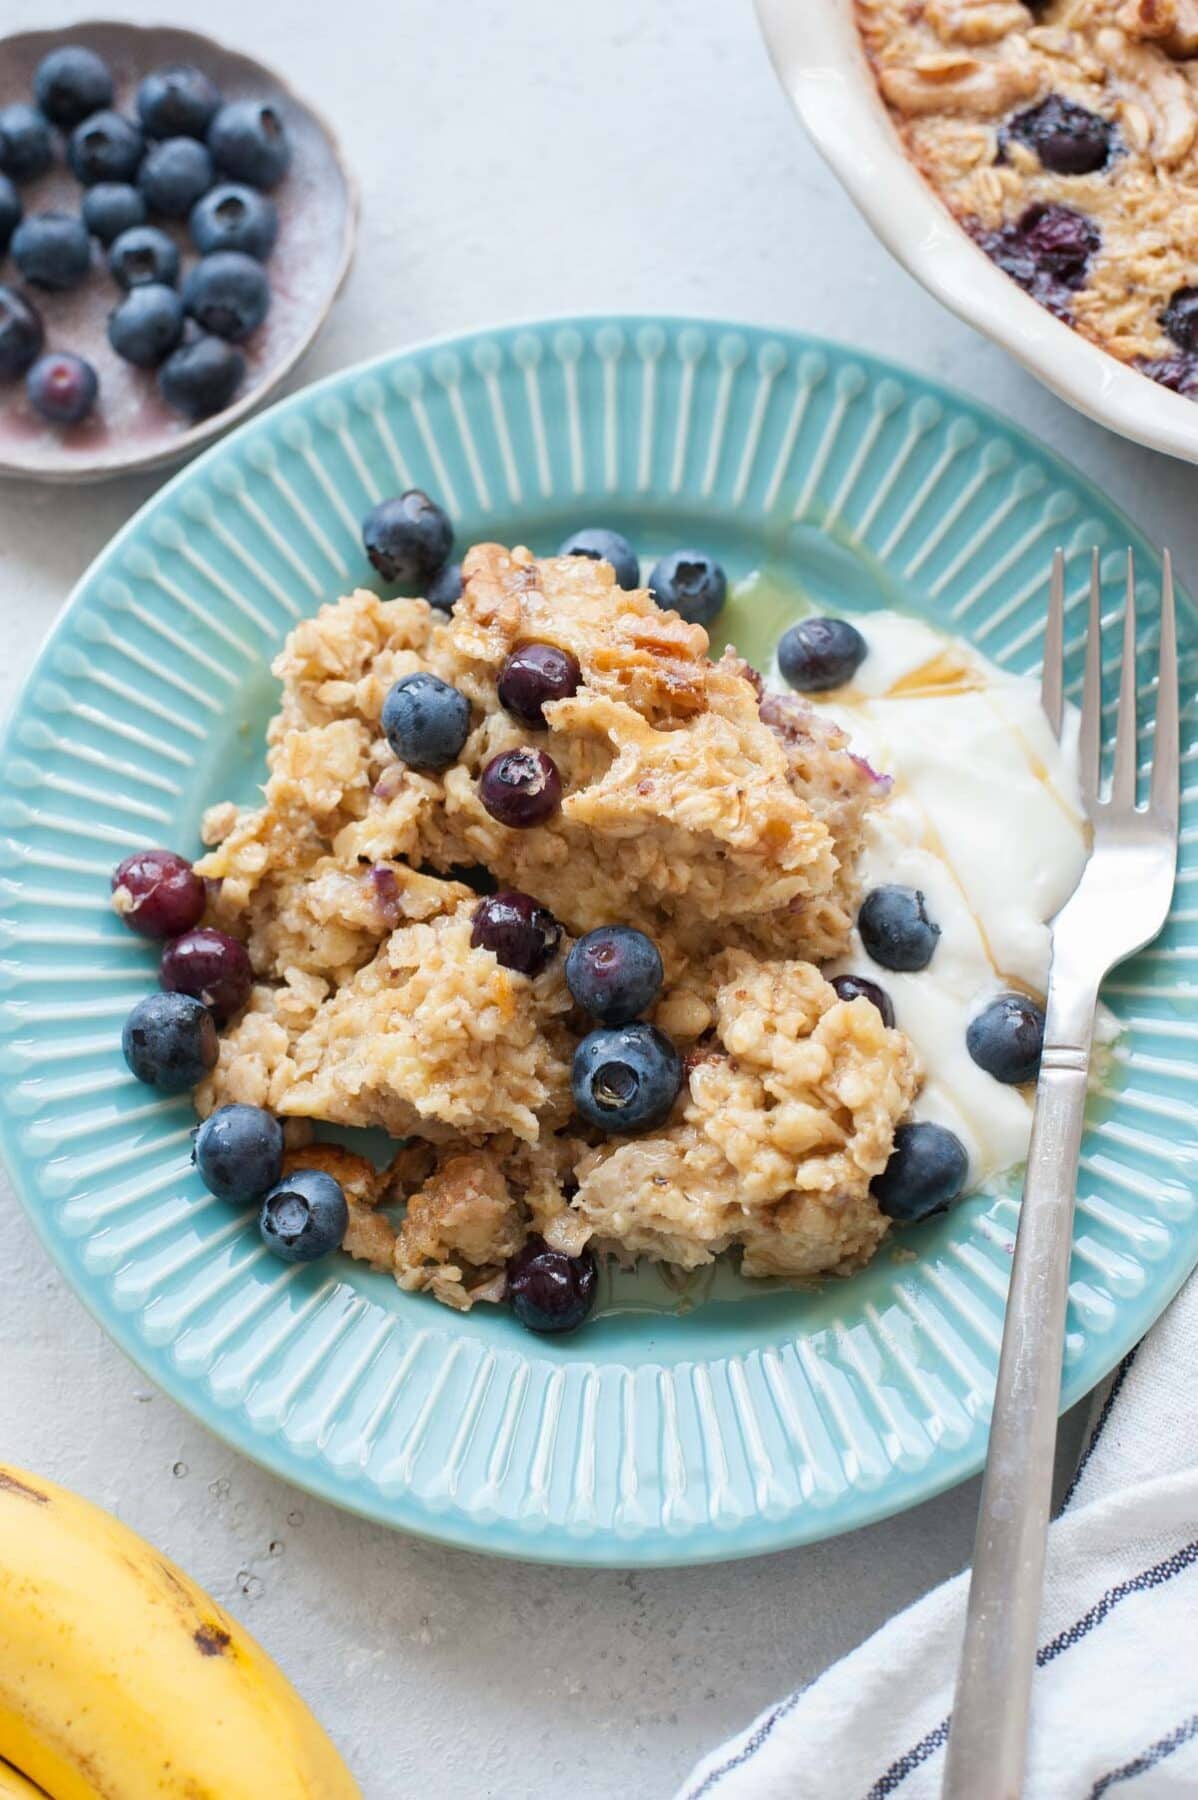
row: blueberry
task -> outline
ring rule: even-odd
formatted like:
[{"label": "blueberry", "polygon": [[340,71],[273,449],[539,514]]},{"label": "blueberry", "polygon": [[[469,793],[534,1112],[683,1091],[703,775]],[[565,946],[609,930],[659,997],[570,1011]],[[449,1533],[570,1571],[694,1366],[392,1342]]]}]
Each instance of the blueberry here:
[{"label": "blueberry", "polygon": [[340,1248],[350,1221],[343,1189],[335,1179],[323,1171],[299,1168],[283,1177],[263,1200],[259,1224],[261,1236],[268,1249],[282,1260],[293,1263],[314,1261]]},{"label": "blueberry", "polygon": [[788,685],[801,692],[823,692],[843,686],[850,681],[865,658],[868,647],[861,633],[848,621],[835,618],[817,617],[803,620],[784,632],[778,644],[777,657],[780,670]]},{"label": "blueberry", "polygon": [[175,350],[160,367],[158,379],[159,390],[165,402],[176,411],[192,419],[201,419],[223,411],[231,402],[245,375],[246,361],[242,353],[219,338],[203,335]]},{"label": "blueberry", "polygon": [[216,1027],[209,1010],[198,1000],[185,994],[157,992],[139,1001],[129,1014],[122,1032],[122,1048],[127,1064],[137,1079],[171,1093],[180,1093],[195,1087],[216,1064],[219,1048]]},{"label": "blueberry", "polygon": [[1037,203],[1027,208],[1018,220],[992,232],[980,234],[978,242],[999,267],[1055,315],[1066,320],[1070,318],[1071,293],[1085,284],[1091,258],[1102,244],[1098,225],[1075,210],[1060,205]]},{"label": "blueberry", "polygon": [[98,379],[92,365],[83,358],[68,352],[44,354],[31,366],[26,375],[26,391],[31,407],[50,423],[72,425],[80,422],[91,411],[98,394]]},{"label": "blueberry", "polygon": [[179,936],[197,924],[204,911],[206,896],[204,884],[186,859],[169,850],[153,848],[134,853],[117,865],[110,880],[118,915],[129,929],[148,938],[161,939]]},{"label": "blueberry", "polygon": [[446,513],[422,490],[415,488],[377,503],[362,521],[363,544],[371,564],[386,581],[422,588],[444,567],[453,546],[453,529]]},{"label": "blueberry", "polygon": [[663,962],[654,942],[639,930],[622,924],[595,928],[575,943],[567,956],[565,974],[570,994],[581,1008],[606,1025],[624,1025],[654,1005],[664,980]]},{"label": "blueberry", "polygon": [[96,111],[111,106],[114,95],[113,78],[107,65],[97,53],[81,45],[66,44],[48,53],[39,64],[34,76],[34,95],[40,110],[51,123],[68,131]]},{"label": "blueberry", "polygon": [[165,990],[190,994],[209,1008],[218,1024],[225,1024],[245,1003],[249,996],[253,978],[249,956],[242,941],[218,929],[198,926],[168,943],[160,963],[160,984]]},{"label": "blueberry", "polygon": [[974,1062],[1001,1083],[1015,1085],[1033,1081],[1038,1073],[1043,1045],[1045,1018],[1043,1010],[1025,995],[1015,992],[996,997],[969,1021],[966,1034],[967,1049]]},{"label": "blueberry", "polygon": [[68,146],[68,160],[78,180],[86,187],[100,182],[130,182],[135,178],[144,153],[144,138],[138,126],[113,110],[102,110],[83,120],[72,132]]},{"label": "blueberry", "polygon": [[602,1027],[591,1032],[577,1045],[572,1066],[572,1093],[577,1112],[586,1123],[608,1133],[636,1134],[663,1124],[672,1109],[683,1081],[683,1063],[674,1045],[659,1029],[646,1023],[638,1022],[618,1027]]},{"label": "blueberry", "polygon": [[220,92],[202,71],[192,65],[175,65],[151,72],[139,84],[136,101],[138,114],[146,136],[157,139],[167,139],[179,136],[204,139],[211,122],[222,102]]},{"label": "blueberry", "polygon": [[433,772],[443,770],[457,761],[470,730],[470,703],[463,692],[428,672],[417,672],[400,678],[388,692],[381,710],[381,727],[395,755],[414,769]]},{"label": "blueberry", "polygon": [[881,986],[866,977],[852,974],[844,974],[832,978],[831,984],[840,1000],[848,1002],[861,998],[868,1000],[880,1014],[884,1025],[891,1029],[895,1024],[895,1014],[893,1004],[889,996]]},{"label": "blueberry", "polygon": [[429,605],[450,613],[463,592],[461,563],[447,563],[425,586],[425,597]]},{"label": "blueberry", "polygon": [[1169,336],[1180,349],[1189,353],[1198,352],[1198,287],[1184,286],[1174,292],[1167,306],[1160,316],[1160,323]]},{"label": "blueberry", "polygon": [[967,1154],[959,1139],[948,1129],[933,1122],[919,1121],[898,1126],[895,1133],[893,1151],[884,1171],[872,1180],[870,1190],[882,1212],[893,1219],[911,1223],[944,1209],[961,1195],[968,1172]]},{"label": "blueberry", "polygon": [[55,212],[40,212],[25,217],[15,230],[11,243],[12,255],[22,275],[33,285],[50,291],[64,291],[78,287],[87,276],[91,259],[91,245],[89,235],[81,219],[76,216]]},{"label": "blueberry", "polygon": [[252,100],[227,103],[214,115],[206,138],[218,168],[231,179],[266,189],[274,187],[286,174],[291,158],[291,148],[283,122],[275,107]]},{"label": "blueberry", "polygon": [[250,187],[227,183],[213,188],[197,201],[190,214],[189,231],[196,248],[204,255],[223,250],[235,250],[263,261],[268,258],[275,244],[278,228],[278,215],[274,202]]},{"label": "blueberry", "polygon": [[106,245],[127,230],[146,223],[146,205],[138,188],[128,183],[103,182],[85,190],[80,210],[88,230]]},{"label": "blueberry", "polygon": [[46,120],[37,109],[25,103],[13,103],[0,109],[0,170],[19,182],[32,179],[45,173],[52,161],[52,138]]},{"label": "blueberry", "polygon": [[553,914],[527,894],[514,890],[502,890],[483,899],[475,912],[471,940],[472,945],[492,952],[501,966],[530,976],[540,974],[560,948],[562,929]]},{"label": "blueberry", "polygon": [[580,663],[573,654],[554,645],[534,642],[520,645],[507,656],[500,670],[497,683],[497,692],[500,703],[518,721],[532,729],[548,729],[543,710],[544,705],[574,695],[581,683]]},{"label": "blueberry", "polygon": [[18,291],[8,286],[0,286],[0,380],[11,380],[23,374],[39,355],[44,339],[44,327],[38,310]]},{"label": "blueberry", "polygon": [[109,315],[107,333],[112,348],[125,360],[141,368],[156,368],[181,340],[184,323],[182,304],[175,290],[162,284],[144,284],[132,288]]},{"label": "blueberry", "polygon": [[184,219],[213,185],[214,169],[211,156],[205,145],[191,137],[177,136],[152,144],[142,161],[138,177],[138,185],[151,212],[173,219]]},{"label": "blueberry", "polygon": [[201,258],[188,273],[183,286],[183,299],[186,310],[208,332],[232,342],[240,342],[250,335],[265,319],[270,303],[270,287],[260,263],[241,251],[220,251]]},{"label": "blueberry", "polygon": [[121,232],[111,244],[108,254],[108,267],[119,285],[128,290],[137,285],[153,283],[174,286],[179,272],[179,252],[173,240],[163,231],[151,225],[134,226]]},{"label": "blueberry", "polygon": [[1115,144],[1115,130],[1112,123],[1079,104],[1055,94],[1049,94],[1045,99],[1013,116],[999,133],[1000,159],[1006,143],[1013,139],[1035,152],[1044,170],[1063,175],[1079,175],[1102,170],[1109,163]]},{"label": "blueberry", "polygon": [[22,219],[23,206],[16,188],[7,175],[0,175],[0,255],[6,249],[13,234]]},{"label": "blueberry", "polygon": [[914,972],[926,967],[934,954],[941,929],[928,918],[923,893],[901,885],[884,885],[872,890],[862,902],[857,923],[864,949],[876,964],[893,971]]},{"label": "blueberry", "polygon": [[486,765],[479,779],[479,797],[486,812],[499,823],[513,829],[529,829],[545,823],[559,810],[561,802],[561,775],[552,759],[540,751],[522,747],[499,754]]},{"label": "blueberry", "polygon": [[216,1110],[201,1124],[195,1134],[193,1158],[204,1185],[217,1197],[238,1205],[256,1202],[280,1181],[284,1148],[283,1129],[276,1119],[260,1107],[244,1104],[228,1104]]},{"label": "blueberry", "polygon": [[507,1266],[507,1294],[514,1315],[527,1329],[542,1333],[564,1332],[577,1328],[589,1314],[594,1304],[597,1274],[593,1253],[586,1247],[577,1258],[547,1246],[543,1238],[533,1234]]},{"label": "blueberry", "polygon": [[1189,352],[1157,359],[1137,359],[1134,366],[1151,379],[1172,390],[1192,399],[1198,398],[1198,355]]},{"label": "blueberry", "polygon": [[633,590],[640,586],[639,561],[629,542],[620,534],[602,527],[588,527],[575,532],[560,545],[558,554],[564,556],[583,556],[593,560],[606,561],[614,569],[617,585],[626,590]]},{"label": "blueberry", "polygon": [[727,594],[726,576],[721,566],[703,552],[681,549],[661,558],[650,573],[648,584],[660,608],[677,611],[684,620],[706,627],[713,623],[725,605]]}]

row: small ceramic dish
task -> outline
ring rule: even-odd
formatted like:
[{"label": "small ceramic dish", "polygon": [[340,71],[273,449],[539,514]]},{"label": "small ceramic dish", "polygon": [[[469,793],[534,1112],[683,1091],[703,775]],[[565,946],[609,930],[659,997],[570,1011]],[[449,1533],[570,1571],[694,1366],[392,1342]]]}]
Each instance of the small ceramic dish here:
[{"label": "small ceramic dish", "polygon": [[[74,350],[92,362],[100,378],[100,401],[88,420],[66,429],[45,423],[29,406],[21,381],[0,385],[0,475],[66,483],[91,481],[178,462],[236,423],[263,402],[293,368],[325,320],[348,271],[356,236],[357,195],[333,134],[322,118],[275,74],[255,61],[188,30],[97,21],[52,31],[27,32],[0,40],[0,105],[31,100],[34,70],[48,51],[66,42],[83,44],[105,57],[115,77],[117,110],[133,115],[137,82],[154,68],[184,63],[201,67],[228,99],[255,98],[275,103],[285,120],[294,151],[290,172],[273,194],[279,211],[279,237],[268,266],[272,301],[267,320],[244,347],[248,371],[234,402],[222,412],[193,424],[161,401],[153,375],[123,362],[108,345],[105,323],[121,292],[105,267],[102,248],[93,241],[93,268],[86,282],[74,292],[33,294],[46,326],[46,349]],[[83,191],[66,165],[59,136],[54,166],[46,175],[20,187],[26,213],[51,209],[78,213]],[[167,228],[187,256],[194,255],[184,225]],[[9,258],[0,265],[0,280],[21,285]]]},{"label": "small ceramic dish", "polygon": [[1061,398],[1086,415],[1129,439],[1189,461],[1198,461],[1198,406],[1117,360],[1051,315],[1004,274],[961,228],[909,158],[876,88],[855,23],[853,0],[756,0],[759,19],[780,79],[809,135],[879,238],[918,281],[961,318],[1000,344]]}]

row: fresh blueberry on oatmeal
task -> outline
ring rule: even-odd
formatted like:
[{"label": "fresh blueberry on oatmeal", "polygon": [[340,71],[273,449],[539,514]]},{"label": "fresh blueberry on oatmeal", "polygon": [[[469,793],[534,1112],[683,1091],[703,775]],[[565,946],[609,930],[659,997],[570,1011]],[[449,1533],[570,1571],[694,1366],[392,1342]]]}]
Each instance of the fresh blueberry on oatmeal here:
[{"label": "fresh blueberry on oatmeal", "polygon": [[148,849],[134,853],[116,866],[111,880],[114,910],[127,928],[150,939],[174,938],[194,928],[203,915],[206,899],[204,883],[186,859],[166,849]]},{"label": "fresh blueberry on oatmeal", "polygon": [[928,1120],[899,1125],[894,1134],[894,1148],[884,1171],[874,1178],[870,1188],[882,1212],[891,1219],[913,1223],[946,1208],[963,1193],[968,1171],[967,1153],[957,1137],[945,1127]]},{"label": "fresh blueberry on oatmeal", "polygon": [[572,1068],[572,1093],[578,1113],[586,1123],[608,1134],[644,1133],[662,1124],[671,1112],[683,1080],[682,1062],[675,1045],[654,1025],[636,1022],[616,1027],[602,1027],[589,1033],[576,1048]]},{"label": "fresh blueberry on oatmeal", "polygon": [[382,705],[381,728],[396,756],[414,769],[437,772],[456,762],[470,730],[470,705],[465,693],[431,674],[420,672],[404,676],[391,687]]},{"label": "fresh blueberry on oatmeal", "polygon": [[803,620],[783,633],[778,645],[778,666],[788,685],[800,692],[823,692],[843,686],[849,683],[867,654],[866,641],[854,625],[843,619],[818,617]]},{"label": "fresh blueberry on oatmeal", "polygon": [[845,974],[832,977],[831,985],[840,999],[847,1002],[862,998],[868,1000],[876,1009],[887,1027],[892,1028],[895,1024],[895,1014],[893,1004],[889,996],[881,986],[867,977],[853,974]]},{"label": "fresh blueberry on oatmeal", "polygon": [[304,1264],[321,1258],[341,1247],[349,1222],[349,1214],[343,1189],[333,1177],[319,1169],[298,1168],[283,1178],[266,1196],[262,1204],[259,1225],[261,1237],[268,1250],[282,1261]]},{"label": "fresh blueberry on oatmeal", "polygon": [[483,898],[475,912],[471,940],[473,946],[490,950],[502,966],[530,976],[538,975],[558,952],[562,936],[561,926],[549,910],[541,906],[529,895],[506,888]]},{"label": "fresh blueberry on oatmeal", "polygon": [[1083,175],[1103,169],[1109,161],[1115,144],[1115,132],[1111,123],[1082,105],[1056,94],[1051,94],[1042,101],[1014,115],[998,134],[1001,147],[1015,140],[1034,152],[1045,169],[1060,175]]},{"label": "fresh blueberry on oatmeal", "polygon": [[533,1235],[507,1266],[507,1294],[513,1313],[526,1328],[539,1333],[557,1333],[577,1329],[593,1309],[597,1280],[595,1258],[588,1248],[575,1258],[546,1245],[543,1239]]},{"label": "fresh blueberry on oatmeal", "polygon": [[252,984],[252,968],[244,945],[231,935],[213,927],[197,927],[172,940],[164,951],[160,967],[160,982],[164,989],[193,995],[209,1008],[218,1024],[225,1024],[246,1003]]},{"label": "fresh blueberry on oatmeal", "polygon": [[161,992],[148,995],[133,1007],[122,1030],[122,1049],[128,1067],[137,1079],[168,1093],[183,1093],[195,1087],[216,1064],[218,1059],[218,1036],[212,1013],[197,998],[181,993]]},{"label": "fresh blueberry on oatmeal", "polygon": [[544,824],[560,809],[562,788],[559,772],[552,758],[539,750],[520,748],[501,753],[484,767],[479,780],[479,798],[487,813],[500,824],[516,830],[525,830]]},{"label": "fresh blueberry on oatmeal", "polygon": [[887,969],[910,972],[925,968],[934,955],[941,932],[939,926],[928,916],[925,898],[921,892],[902,885],[886,885],[873,889],[863,900],[857,921],[862,943],[872,960]]},{"label": "fresh blueberry on oatmeal", "polygon": [[1026,995],[1014,992],[997,996],[969,1021],[966,1038],[968,1052],[975,1063],[1001,1083],[1015,1085],[1033,1081],[1038,1073],[1043,1045],[1045,1018],[1043,1009]]},{"label": "fresh blueberry on oatmeal", "polygon": [[568,954],[564,975],[572,996],[582,1009],[605,1025],[625,1025],[653,1006],[660,994],[665,974],[659,950],[646,934],[632,927],[615,925],[596,928],[577,941]]},{"label": "fresh blueberry on oatmeal", "polygon": [[660,607],[676,611],[686,620],[706,627],[711,625],[724,608],[727,595],[727,581],[723,568],[709,556],[694,550],[678,550],[660,559],[652,569],[647,584]]},{"label": "fresh blueberry on oatmeal", "polygon": [[627,539],[617,532],[604,527],[586,527],[573,533],[561,543],[558,554],[564,556],[578,556],[607,562],[614,569],[617,585],[626,590],[633,590],[639,587],[639,560]]},{"label": "fresh blueberry on oatmeal", "polygon": [[362,525],[363,542],[369,560],[384,580],[409,585],[426,585],[443,569],[453,547],[453,530],[448,516],[422,489],[411,489],[398,496],[382,500],[366,515]]},{"label": "fresh blueberry on oatmeal", "polygon": [[238,1205],[255,1203],[281,1180],[284,1143],[282,1126],[270,1113],[258,1106],[234,1103],[220,1107],[201,1123],[195,1134],[193,1158],[205,1187],[218,1197]]},{"label": "fresh blueberry on oatmeal", "polygon": [[497,685],[498,698],[505,709],[521,723],[532,729],[547,730],[543,709],[546,704],[569,697],[577,691],[581,680],[581,672],[577,657],[553,644],[531,643],[517,646],[506,659],[499,673]]}]

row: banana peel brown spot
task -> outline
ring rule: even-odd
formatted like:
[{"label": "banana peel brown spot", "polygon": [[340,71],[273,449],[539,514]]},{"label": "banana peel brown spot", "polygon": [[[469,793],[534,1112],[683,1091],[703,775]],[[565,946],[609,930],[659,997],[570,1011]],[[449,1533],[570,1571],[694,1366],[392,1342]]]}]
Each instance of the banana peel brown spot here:
[{"label": "banana peel brown spot", "polygon": [[193,1633],[193,1640],[202,1655],[209,1657],[225,1654],[231,1645],[231,1634],[221,1627],[206,1622]]},{"label": "banana peel brown spot", "polygon": [[31,1486],[8,1471],[0,1468],[0,1491],[26,1499],[40,1505],[50,1505],[50,1495]]}]

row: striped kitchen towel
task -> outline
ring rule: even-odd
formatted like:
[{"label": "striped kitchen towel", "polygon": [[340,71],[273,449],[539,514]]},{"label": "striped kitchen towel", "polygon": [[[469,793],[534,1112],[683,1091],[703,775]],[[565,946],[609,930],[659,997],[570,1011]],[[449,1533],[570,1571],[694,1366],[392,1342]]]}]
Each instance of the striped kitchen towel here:
[{"label": "striped kitchen towel", "polygon": [[[1100,1396],[1078,1469],[1050,1536],[1025,1800],[1149,1800],[1198,1796],[1198,1279],[1196,1275],[1144,1341],[1128,1355]],[[966,1576],[958,1576],[902,1613],[812,1684],[782,1700],[703,1762],[679,1791],[679,1800],[933,1800],[939,1794],[966,1597]]]}]

